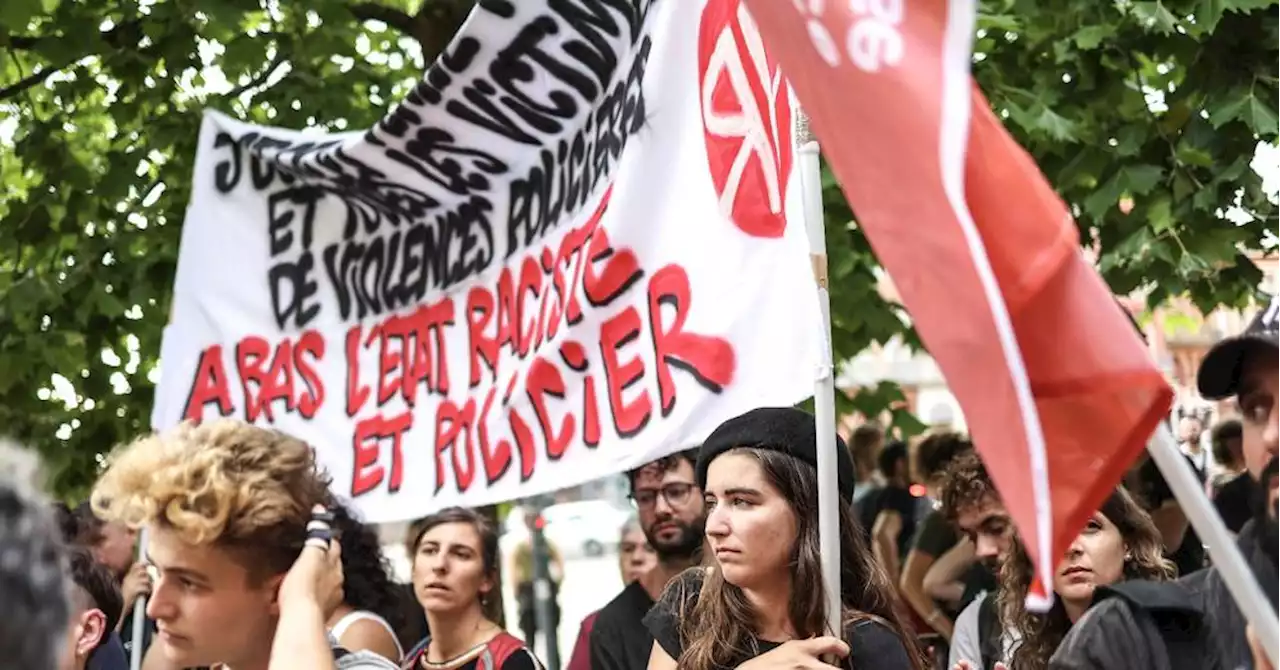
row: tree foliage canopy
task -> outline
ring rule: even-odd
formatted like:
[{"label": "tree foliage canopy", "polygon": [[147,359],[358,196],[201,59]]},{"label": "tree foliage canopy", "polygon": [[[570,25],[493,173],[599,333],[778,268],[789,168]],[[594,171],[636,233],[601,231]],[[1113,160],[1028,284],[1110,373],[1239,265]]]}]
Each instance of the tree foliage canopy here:
[{"label": "tree foliage canopy", "polygon": [[[61,2],[57,0],[7,0],[0,8],[0,228],[7,243],[0,248],[0,429],[40,449],[55,478],[52,486],[63,495],[82,493],[95,478],[101,453],[147,429],[154,395],[153,375],[167,312],[202,108],[213,107],[253,123],[332,131],[370,127],[416,81],[428,60],[442,49],[470,10],[471,0],[312,0],[304,4],[258,0]],[[1204,309],[1247,302],[1261,276],[1251,264],[1236,262],[1242,249],[1261,249],[1277,216],[1250,164],[1256,143],[1277,138],[1277,7],[1261,0],[1088,1],[984,0],[974,70],[990,101],[1075,211],[1083,239],[1097,241],[1103,275],[1118,294],[1147,286],[1153,304],[1170,295],[1189,294]],[[845,361],[871,344],[901,336],[916,344],[900,307],[886,303],[877,292],[878,266],[836,184],[828,178],[826,194],[836,357]],[[902,397],[896,387],[885,385],[854,397],[855,407],[872,414]],[[1221,218],[1229,208],[1245,221],[1237,226]],[[894,416],[906,427],[912,420],[901,410]]]}]

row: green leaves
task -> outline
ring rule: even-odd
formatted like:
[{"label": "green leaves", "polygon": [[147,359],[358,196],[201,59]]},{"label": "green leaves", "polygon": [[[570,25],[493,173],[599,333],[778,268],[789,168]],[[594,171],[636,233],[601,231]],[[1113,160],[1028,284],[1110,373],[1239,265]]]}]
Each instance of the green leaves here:
[{"label": "green leaves", "polygon": [[1116,27],[1111,24],[1096,24],[1083,26],[1073,34],[1071,38],[1080,50],[1093,50],[1112,38],[1116,35]]},{"label": "green leaves", "polygon": [[1208,109],[1210,121],[1215,128],[1220,128],[1230,122],[1237,120],[1244,122],[1254,132],[1261,136],[1274,138],[1280,130],[1280,120],[1277,116],[1277,107],[1273,86],[1266,90],[1261,86],[1251,86],[1246,90],[1243,86],[1233,90]]},{"label": "green leaves", "polygon": [[[0,6],[0,28],[5,28],[9,32],[23,33],[32,19],[44,13],[51,12],[58,4],[57,0],[6,0]],[[52,4],[52,8],[46,10],[45,5]]]},{"label": "green leaves", "polygon": [[1168,9],[1163,2],[1158,0],[1151,2],[1133,2],[1130,11],[1139,19],[1140,23],[1145,29],[1166,35],[1174,32],[1178,24],[1178,19]]},{"label": "green leaves", "polygon": [[[421,57],[416,49],[401,50],[396,34],[365,27],[343,0],[269,4],[258,0],[222,0],[198,5],[159,0],[139,15],[133,2],[52,3],[45,0],[3,0],[0,9],[0,65],[0,91],[46,68],[59,74],[0,100],[0,117],[15,117],[12,146],[0,145],[0,231],[7,243],[0,249],[0,424],[15,438],[39,449],[53,472],[53,486],[61,496],[81,496],[96,476],[99,455],[147,430],[155,388],[148,376],[156,366],[162,329],[167,319],[181,225],[188,202],[201,108],[215,107],[242,118],[262,118],[270,111],[282,126],[328,125],[341,118],[353,128],[371,126],[397,97],[390,93],[414,82],[421,72],[376,66],[362,59],[345,72],[331,61],[334,54],[353,55],[357,41],[366,40],[383,55],[395,53],[408,62]],[[241,101],[224,97],[227,89],[266,70],[272,48],[291,63],[292,74]],[[54,374],[66,379],[75,396],[72,405],[48,394]],[[387,94],[386,102],[373,105],[367,92],[374,85]],[[111,349],[123,362],[111,366],[103,361],[103,349]],[[194,85],[198,75],[223,88]],[[204,57],[211,55],[217,70],[203,70]],[[469,0],[436,0],[469,8]],[[299,111],[291,108],[294,99],[306,103]],[[326,18],[317,26],[310,13]]]},{"label": "green leaves", "polygon": [[1211,33],[1216,27],[1227,7],[1229,0],[1199,0],[1193,12],[1195,19],[1195,24],[1203,33]]},{"label": "green leaves", "polygon": [[1104,216],[1107,209],[1117,206],[1122,197],[1145,194],[1152,190],[1163,174],[1163,167],[1141,164],[1124,166],[1114,170],[1104,184],[1085,199],[1083,205],[1086,213],[1091,216],[1100,218]]}]

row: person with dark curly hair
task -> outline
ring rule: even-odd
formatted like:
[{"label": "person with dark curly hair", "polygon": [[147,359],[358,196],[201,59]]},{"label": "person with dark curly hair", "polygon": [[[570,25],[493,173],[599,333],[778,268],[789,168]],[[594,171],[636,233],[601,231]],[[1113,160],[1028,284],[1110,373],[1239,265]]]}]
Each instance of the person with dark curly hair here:
[{"label": "person with dark curly hair", "polygon": [[[1011,518],[981,459],[975,451],[957,457],[948,468],[940,494],[941,512],[957,529],[964,538],[959,546],[946,554],[935,563],[926,577],[926,588],[931,590],[930,582],[960,581],[975,563],[995,575],[1008,555],[1013,542],[1014,530]],[[975,594],[956,619],[947,663],[952,667],[963,661],[975,667],[991,670],[998,661],[1007,657],[1015,637],[1006,633],[999,623],[995,592],[999,587]],[[967,552],[968,563],[951,565],[959,552]],[[934,572],[946,573],[937,577]]]},{"label": "person with dark curly hair", "polygon": [[1170,580],[1177,574],[1174,565],[1164,557],[1162,538],[1150,517],[1122,487],[1116,489],[1087,522],[1055,569],[1053,582],[1054,604],[1046,614],[1028,611],[1024,604],[1034,576],[1034,568],[1021,541],[1014,542],[1001,571],[1001,589],[998,600],[1004,625],[1018,632],[1020,641],[1013,650],[1010,666],[1019,670],[1043,670],[1049,667],[1050,659],[1071,628],[1092,605],[1096,589],[1125,580]]},{"label": "person with dark curly hair", "polygon": [[389,577],[390,567],[382,553],[377,535],[373,530],[354,517],[349,509],[341,505],[333,507],[334,517],[333,527],[342,548],[341,554],[344,576],[344,595],[342,604],[332,613],[327,623],[331,633],[345,649],[353,651],[368,650],[398,664],[404,655],[398,634],[405,624],[405,606],[400,597],[401,589],[396,588]]}]

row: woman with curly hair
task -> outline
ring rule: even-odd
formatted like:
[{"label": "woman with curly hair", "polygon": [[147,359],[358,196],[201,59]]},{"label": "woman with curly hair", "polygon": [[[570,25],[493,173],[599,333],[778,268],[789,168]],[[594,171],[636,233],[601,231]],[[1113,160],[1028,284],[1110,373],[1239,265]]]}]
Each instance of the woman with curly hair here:
[{"label": "woman with curly hair", "polygon": [[1021,542],[1015,542],[1002,568],[999,602],[1003,624],[1021,641],[1014,647],[1011,666],[1017,670],[1043,670],[1070,628],[1089,609],[1096,588],[1131,579],[1160,580],[1172,579],[1176,573],[1173,564],[1164,558],[1161,536],[1149,516],[1123,488],[1117,488],[1087,522],[1057,567],[1053,582],[1055,597],[1053,607],[1044,614],[1027,611],[1025,601],[1033,576],[1033,566]]},{"label": "woman with curly hair", "polygon": [[376,533],[354,517],[345,506],[336,505],[333,510],[335,517],[333,526],[342,550],[341,555],[344,579],[343,587],[344,601],[332,614],[327,623],[331,633],[345,649],[352,651],[367,650],[378,654],[398,665],[404,654],[397,632],[404,628],[406,616],[405,606],[400,597],[401,590],[396,588],[389,577],[389,565],[382,553]]}]

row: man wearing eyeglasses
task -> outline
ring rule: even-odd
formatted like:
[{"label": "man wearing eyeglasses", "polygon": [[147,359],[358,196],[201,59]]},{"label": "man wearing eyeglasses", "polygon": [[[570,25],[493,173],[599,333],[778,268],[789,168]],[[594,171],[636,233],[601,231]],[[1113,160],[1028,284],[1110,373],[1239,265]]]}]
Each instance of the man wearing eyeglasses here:
[{"label": "man wearing eyeglasses", "polygon": [[670,580],[700,560],[704,537],[706,514],[703,492],[694,483],[697,452],[695,448],[654,461],[628,473],[632,498],[643,531],[658,557],[658,564],[639,580],[630,584],[599,612],[589,639],[590,670],[646,670],[654,640],[641,621]]}]

